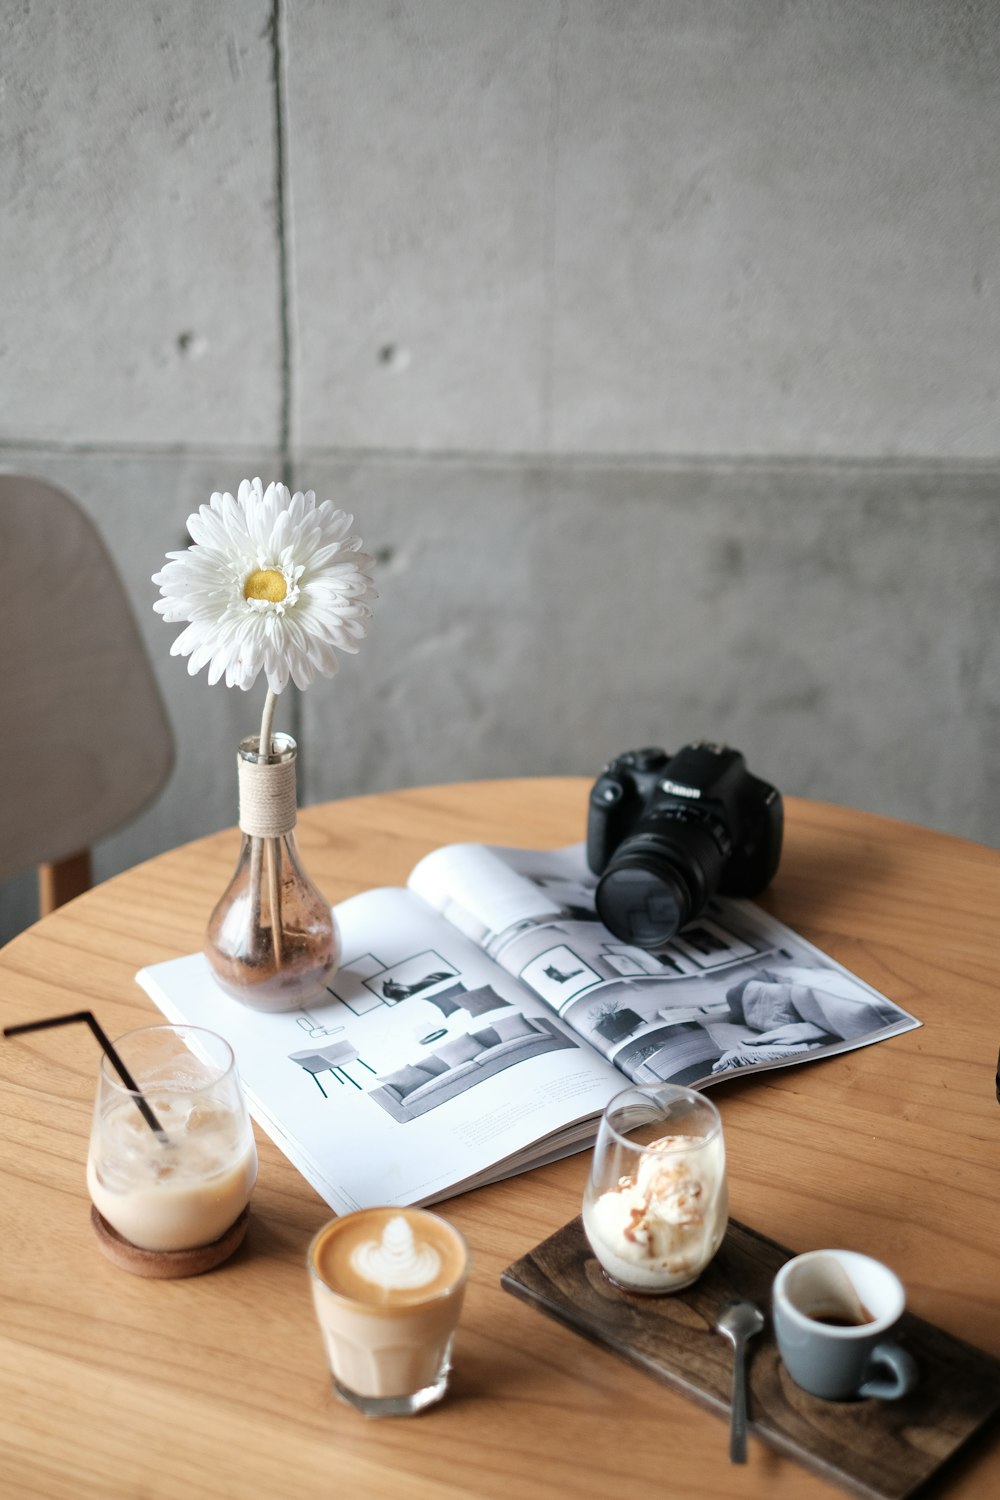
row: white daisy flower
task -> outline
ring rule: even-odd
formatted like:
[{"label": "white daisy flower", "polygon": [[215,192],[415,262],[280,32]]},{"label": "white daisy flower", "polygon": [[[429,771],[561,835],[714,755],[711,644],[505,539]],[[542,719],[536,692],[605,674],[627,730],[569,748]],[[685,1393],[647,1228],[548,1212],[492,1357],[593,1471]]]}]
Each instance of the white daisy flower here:
[{"label": "white daisy flower", "polygon": [[224,677],[227,685],[249,690],[263,670],[271,693],[281,693],[290,679],[302,690],[318,675],[330,677],[337,671],[337,650],[355,653],[367,631],[376,595],[369,572],[373,559],[361,551],[362,541],[349,533],[354,519],[327,500],[317,506],[315,491],[291,493],[285,485],[271,482],[265,491],[259,478],[241,482],[237,495],[216,492],[186,523],[194,544],[185,551],[168,553],[166,566],[152,577],[163,597],[152,606],[168,622],[188,622],[171,647],[171,655],[189,655],[188,670],[193,676],[207,665],[210,685]]}]

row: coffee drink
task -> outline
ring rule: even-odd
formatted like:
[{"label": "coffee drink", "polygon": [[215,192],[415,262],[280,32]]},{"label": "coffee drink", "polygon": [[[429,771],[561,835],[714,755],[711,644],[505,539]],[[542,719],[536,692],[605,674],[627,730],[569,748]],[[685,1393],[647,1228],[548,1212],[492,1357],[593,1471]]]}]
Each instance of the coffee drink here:
[{"label": "coffee drink", "polygon": [[831,1400],[861,1398],[898,1399],[910,1393],[919,1375],[911,1355],[894,1337],[906,1305],[903,1285],[889,1267],[861,1253],[836,1249],[810,1251],[789,1260],[779,1269],[773,1284],[773,1325],[780,1358],[791,1379],[812,1395]]},{"label": "coffee drink", "polygon": [[135,1029],[117,1040],[116,1049],[137,1088],[126,1087],[106,1056],[101,1061],[87,1163],[87,1185],[97,1213],[132,1247],[165,1255],[209,1246],[220,1240],[244,1213],[257,1176],[257,1154],[232,1050],[222,1037],[199,1027],[162,1025]]},{"label": "coffee drink", "polygon": [[862,1309],[864,1315],[860,1316],[839,1310],[823,1311],[816,1311],[806,1314],[811,1320],[832,1327],[861,1327],[874,1320],[873,1316]]},{"label": "coffee drink", "polygon": [[108,1223],[130,1243],[147,1250],[173,1251],[211,1244],[233,1224],[247,1204],[256,1179],[257,1159],[253,1136],[241,1111],[236,1113],[209,1098],[151,1092],[146,1098],[168,1134],[165,1144],[151,1130],[131,1099],[114,1105],[100,1120],[100,1127],[93,1132],[87,1167],[87,1184],[92,1201]]},{"label": "coffee drink", "polygon": [[351,1213],[328,1224],[313,1238],[308,1257],[316,1313],[324,1339],[337,1394],[367,1414],[409,1414],[443,1396],[450,1364],[451,1345],[461,1308],[469,1265],[468,1250],[460,1234],[448,1222],[424,1210],[405,1208],[374,1208]]}]

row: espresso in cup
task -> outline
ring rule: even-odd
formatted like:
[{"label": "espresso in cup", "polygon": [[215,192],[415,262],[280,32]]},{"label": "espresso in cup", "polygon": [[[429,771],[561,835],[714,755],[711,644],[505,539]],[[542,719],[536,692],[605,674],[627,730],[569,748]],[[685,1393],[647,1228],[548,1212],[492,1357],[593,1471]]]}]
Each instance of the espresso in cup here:
[{"label": "espresso in cup", "polygon": [[349,1214],[324,1226],[313,1239],[308,1256],[315,1310],[324,1339],[335,1389],[340,1397],[367,1415],[409,1415],[441,1398],[446,1389],[453,1339],[460,1312],[470,1263],[464,1239],[447,1221],[422,1209],[373,1208]]},{"label": "espresso in cup", "polygon": [[858,1314],[835,1307],[829,1310],[820,1309],[807,1314],[811,1320],[832,1327],[862,1327],[874,1321],[874,1316],[864,1309]]},{"label": "espresso in cup", "polygon": [[891,1336],[902,1316],[906,1302],[903,1286],[890,1268],[866,1255],[844,1250],[818,1250],[795,1257],[780,1268],[773,1285],[773,1313],[775,1334],[781,1359],[793,1380],[811,1394],[835,1400],[865,1397],[896,1399],[908,1393],[917,1381],[917,1369],[911,1356]]}]

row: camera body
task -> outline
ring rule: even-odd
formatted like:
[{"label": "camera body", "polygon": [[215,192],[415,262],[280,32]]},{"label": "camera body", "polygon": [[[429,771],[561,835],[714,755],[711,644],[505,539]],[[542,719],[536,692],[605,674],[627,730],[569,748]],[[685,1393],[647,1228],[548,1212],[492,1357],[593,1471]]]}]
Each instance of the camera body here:
[{"label": "camera body", "polygon": [[590,792],[587,835],[587,860],[591,870],[601,876],[594,898],[601,921],[620,939],[648,949],[663,946],[683,926],[695,918],[713,894],[751,897],[765,887],[778,869],[783,835],[783,802],[777,789],[749,773],[742,753],[727,746],[701,742],[688,745],[671,755],[657,746],[625,752],[607,764]]}]

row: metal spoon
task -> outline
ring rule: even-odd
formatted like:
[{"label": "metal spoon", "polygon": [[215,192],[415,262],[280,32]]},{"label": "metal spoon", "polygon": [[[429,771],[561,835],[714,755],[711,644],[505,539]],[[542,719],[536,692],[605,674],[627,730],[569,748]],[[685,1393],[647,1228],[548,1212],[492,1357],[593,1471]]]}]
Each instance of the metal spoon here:
[{"label": "metal spoon", "polygon": [[763,1330],[764,1318],[760,1309],[749,1300],[734,1300],[722,1308],[716,1323],[716,1329],[732,1342],[734,1349],[734,1360],[731,1407],[730,1458],[731,1463],[746,1463],[747,1406],[746,1397],[745,1348],[747,1340]]}]

